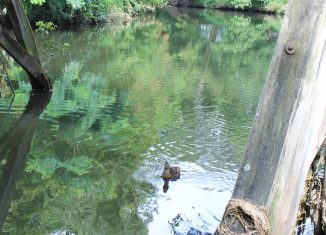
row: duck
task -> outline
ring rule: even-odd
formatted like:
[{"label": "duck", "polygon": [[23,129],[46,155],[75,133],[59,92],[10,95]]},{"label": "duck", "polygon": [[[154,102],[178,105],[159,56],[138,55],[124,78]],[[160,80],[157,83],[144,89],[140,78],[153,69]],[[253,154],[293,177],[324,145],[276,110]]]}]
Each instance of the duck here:
[{"label": "duck", "polygon": [[181,172],[180,168],[177,166],[169,166],[171,165],[167,162],[165,162],[164,166],[164,170],[161,176],[161,177],[164,181],[168,180],[172,180],[172,181],[176,180],[180,178]]}]

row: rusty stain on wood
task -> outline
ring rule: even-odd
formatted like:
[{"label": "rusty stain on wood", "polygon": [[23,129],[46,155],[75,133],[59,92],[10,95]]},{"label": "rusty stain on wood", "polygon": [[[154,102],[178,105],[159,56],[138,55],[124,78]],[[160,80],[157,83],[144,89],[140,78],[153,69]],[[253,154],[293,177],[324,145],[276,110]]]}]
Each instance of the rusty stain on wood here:
[{"label": "rusty stain on wood", "polygon": [[298,46],[299,46],[297,41],[289,41],[286,46],[285,49],[286,53],[290,55],[292,55],[296,53],[297,51]]}]

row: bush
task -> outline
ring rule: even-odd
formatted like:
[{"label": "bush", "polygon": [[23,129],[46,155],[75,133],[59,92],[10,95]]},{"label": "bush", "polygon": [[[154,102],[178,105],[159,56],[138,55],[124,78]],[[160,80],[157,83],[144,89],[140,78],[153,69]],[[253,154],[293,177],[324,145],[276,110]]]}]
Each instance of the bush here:
[{"label": "bush", "polygon": [[[25,0],[24,3],[31,20],[34,22],[41,20],[46,21],[52,21],[56,24],[61,25],[65,23],[76,23],[80,24],[88,22],[89,23],[95,23],[106,20],[110,12],[117,13],[117,12],[126,13],[130,15],[144,11],[153,11],[155,8],[163,6],[172,0]],[[223,6],[225,7],[246,8],[251,7],[264,9],[270,11],[279,12],[283,12],[286,6],[287,0],[197,0],[198,3],[206,7],[219,7]]]},{"label": "bush", "polygon": [[166,4],[168,0],[25,0],[24,3],[31,21],[35,22],[40,20],[47,21],[52,21],[56,24],[73,23],[95,23],[106,20],[111,11],[118,11],[125,12],[132,14],[147,10],[152,10],[156,7],[160,7]]},{"label": "bush", "polygon": [[[257,8],[269,11],[278,12],[284,12],[288,0],[197,0],[197,2],[201,5],[208,8],[223,7],[229,7],[238,9],[249,8]],[[193,0],[193,2],[196,2],[196,0]]]}]

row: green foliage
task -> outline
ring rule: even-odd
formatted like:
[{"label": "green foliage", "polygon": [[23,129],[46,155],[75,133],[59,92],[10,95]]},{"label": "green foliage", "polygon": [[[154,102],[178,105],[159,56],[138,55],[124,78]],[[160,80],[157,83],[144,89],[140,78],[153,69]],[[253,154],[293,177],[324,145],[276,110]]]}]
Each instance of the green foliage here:
[{"label": "green foliage", "polygon": [[73,157],[68,160],[64,162],[60,161],[61,160],[54,158],[56,157],[47,157],[43,158],[31,159],[27,162],[27,165],[25,169],[28,172],[32,172],[39,173],[42,177],[43,178],[47,178],[54,177],[53,176],[55,172],[58,168],[62,168],[75,174],[79,176],[81,176],[88,173],[91,168],[92,168],[94,164],[94,160],[88,157],[84,156],[79,156],[77,157]]},{"label": "green foliage", "polygon": [[93,0],[28,0],[24,2],[32,21],[39,21],[41,19],[45,21],[52,21],[60,24],[70,22],[78,22],[79,24],[83,22],[97,22],[107,20],[111,12],[117,11],[126,12],[129,14],[133,14],[142,11],[153,11],[156,7],[161,7],[167,3],[167,0]]},{"label": "green foliage", "polygon": [[9,75],[10,73],[10,77],[14,80],[21,81],[26,81],[28,80],[28,76],[24,70],[20,67],[16,67],[16,66],[11,69]]},{"label": "green foliage", "polygon": [[[167,4],[169,0],[91,0],[26,0],[24,3],[32,21],[51,21],[57,24],[74,23],[82,24],[83,23],[94,23],[108,20],[112,16],[118,13],[124,12],[130,15],[145,11],[156,11],[154,10]],[[198,0],[198,3],[208,8],[219,7],[248,8],[252,7],[258,9],[277,12],[284,12],[288,0]]]},{"label": "green foliage", "polygon": [[270,11],[273,11],[281,13],[281,12],[285,12],[285,11],[287,4],[288,0],[265,0],[264,2],[266,6],[266,9]]},{"label": "green foliage", "polygon": [[69,4],[71,5],[73,9],[81,9],[86,4],[84,0],[66,0],[68,4]]},{"label": "green foliage", "polygon": [[236,7],[238,8],[242,8],[251,6],[252,2],[251,4],[251,0],[231,0],[230,3]]},{"label": "green foliage", "polygon": [[75,174],[79,176],[81,176],[90,172],[90,171],[93,167],[95,162],[93,159],[86,156],[77,156],[79,157],[74,157],[69,159],[67,162],[63,162],[60,166]]},{"label": "green foliage", "polygon": [[55,172],[58,166],[58,163],[55,158],[51,157],[47,158],[37,159],[33,159],[29,160],[25,169],[28,172],[36,172],[42,175],[42,177],[47,178],[51,177]]},{"label": "green foliage", "polygon": [[47,0],[30,0],[31,5],[32,4],[41,5]]},{"label": "green foliage", "polygon": [[270,11],[279,12],[284,12],[285,9],[287,4],[288,0],[198,0],[200,3],[209,8],[218,7],[228,7],[241,8],[239,9],[246,8],[253,8]]},{"label": "green foliage", "polygon": [[40,32],[44,32],[49,33],[47,32],[52,31],[56,29],[57,27],[53,22],[49,22],[39,21],[35,23],[36,27],[37,27],[36,31]]}]

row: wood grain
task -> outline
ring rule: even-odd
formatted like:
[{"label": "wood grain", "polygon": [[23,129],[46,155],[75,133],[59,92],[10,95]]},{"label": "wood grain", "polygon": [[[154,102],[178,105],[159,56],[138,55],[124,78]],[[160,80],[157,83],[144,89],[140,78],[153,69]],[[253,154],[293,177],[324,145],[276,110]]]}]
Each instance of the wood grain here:
[{"label": "wood grain", "polygon": [[[287,11],[285,15],[264,88],[250,135],[232,198],[245,200],[266,207],[273,234],[292,234],[300,199],[309,167],[323,141],[326,131],[326,51],[325,47],[326,33],[326,4],[325,0],[308,1],[304,0],[290,0]],[[295,53],[291,55],[285,52],[287,46],[290,41],[295,48]]]}]

